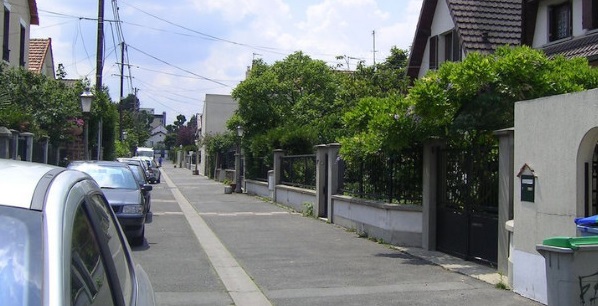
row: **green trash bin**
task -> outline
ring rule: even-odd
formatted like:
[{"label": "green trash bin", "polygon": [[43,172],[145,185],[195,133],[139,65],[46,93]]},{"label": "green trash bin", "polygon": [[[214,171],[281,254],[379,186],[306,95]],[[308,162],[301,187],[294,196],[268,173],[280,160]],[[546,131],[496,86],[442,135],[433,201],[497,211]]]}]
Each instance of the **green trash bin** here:
[{"label": "green trash bin", "polygon": [[543,243],[536,246],[537,251],[545,258],[547,285],[547,304],[551,306],[562,305],[560,306],[579,305],[593,305],[598,299],[598,236],[589,236],[585,237],[554,237],[543,240]]}]

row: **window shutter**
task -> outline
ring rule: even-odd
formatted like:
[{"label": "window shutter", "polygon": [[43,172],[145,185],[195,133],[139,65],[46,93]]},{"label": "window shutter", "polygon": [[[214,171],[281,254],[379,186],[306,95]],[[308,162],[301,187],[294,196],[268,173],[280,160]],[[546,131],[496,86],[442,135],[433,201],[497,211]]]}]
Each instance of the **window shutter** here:
[{"label": "window shutter", "polygon": [[592,0],[583,0],[582,3],[582,8],[583,6],[582,13],[582,28],[585,29],[591,29],[593,28],[592,21]]},{"label": "window shutter", "polygon": [[452,53],[453,57],[452,60],[455,61],[461,61],[461,47],[459,41],[458,35],[456,30],[453,30],[452,37],[452,46],[453,50]]},{"label": "window shutter", "polygon": [[548,9],[548,41],[553,41],[554,34],[555,28],[554,11],[552,6],[549,6]]},{"label": "window shutter", "polygon": [[429,69],[437,69],[438,67],[438,36],[432,36],[434,37],[430,37],[429,44]]}]

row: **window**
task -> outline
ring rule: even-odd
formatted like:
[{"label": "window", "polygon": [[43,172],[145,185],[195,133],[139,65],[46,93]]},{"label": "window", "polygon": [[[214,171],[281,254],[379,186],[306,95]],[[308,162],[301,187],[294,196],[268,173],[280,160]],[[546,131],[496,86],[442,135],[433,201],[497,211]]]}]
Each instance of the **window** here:
[{"label": "window", "polygon": [[106,270],[104,267],[97,236],[93,230],[92,223],[84,211],[83,206],[79,206],[75,214],[72,233],[71,252],[71,279],[71,288],[70,292],[72,305],[113,305],[112,295],[109,284]]},{"label": "window", "polygon": [[91,206],[94,214],[98,216],[99,221],[101,225],[102,234],[106,236],[109,250],[112,258],[113,258],[121,289],[125,301],[129,301],[132,297],[133,285],[131,274],[132,269],[130,259],[126,256],[127,251],[122,248],[127,243],[119,233],[119,230],[116,219],[114,219],[109,211],[109,204],[105,202],[101,196],[96,194],[91,197]]},{"label": "window", "polygon": [[20,41],[19,60],[19,64],[21,67],[25,67],[26,61],[25,63],[25,58],[26,38],[26,31],[24,26],[22,25],[21,24],[20,31]]},{"label": "window", "polygon": [[444,61],[461,61],[461,50],[460,45],[458,40],[458,36],[455,30],[452,31],[442,36],[444,37]]},{"label": "window", "polygon": [[572,17],[571,2],[564,2],[564,3],[552,6],[549,7],[549,41],[554,41],[566,38],[572,36]]},{"label": "window", "polygon": [[2,60],[9,62],[9,53],[10,52],[9,47],[10,23],[10,12],[8,8],[4,6],[4,19],[3,38]]}]

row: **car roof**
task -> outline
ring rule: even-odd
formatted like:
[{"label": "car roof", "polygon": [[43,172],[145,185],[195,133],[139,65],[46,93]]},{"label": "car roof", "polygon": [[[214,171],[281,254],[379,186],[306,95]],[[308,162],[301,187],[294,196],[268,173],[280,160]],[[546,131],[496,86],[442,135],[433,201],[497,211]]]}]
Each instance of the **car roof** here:
[{"label": "car roof", "polygon": [[4,159],[0,159],[0,204],[5,205],[26,208],[30,208],[36,187],[41,179],[47,174],[53,170],[57,171],[65,168],[44,164]]},{"label": "car roof", "polygon": [[102,166],[123,167],[128,167],[127,165],[118,161],[106,161],[88,160],[82,161],[84,160],[79,160],[75,161],[71,161],[68,166],[75,165],[79,165],[84,164]]}]

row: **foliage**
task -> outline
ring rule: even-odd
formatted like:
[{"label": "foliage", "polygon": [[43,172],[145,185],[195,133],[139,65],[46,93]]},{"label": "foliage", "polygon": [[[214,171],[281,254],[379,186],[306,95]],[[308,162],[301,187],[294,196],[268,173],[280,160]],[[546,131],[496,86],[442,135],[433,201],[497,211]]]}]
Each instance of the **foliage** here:
[{"label": "foliage", "polygon": [[[270,66],[260,61],[255,61],[247,79],[237,86],[233,91],[232,95],[239,103],[237,114],[228,126],[230,130],[238,125],[243,125],[245,132],[244,139],[248,146],[257,146],[253,142],[255,138],[262,142],[267,140],[269,149],[284,141],[284,132],[300,129],[308,132],[285,137],[289,140],[294,137],[299,143],[311,142],[307,152],[312,152],[313,142],[327,142],[335,140],[335,133],[340,130],[338,111],[340,107],[336,99],[337,83],[338,78],[335,72],[322,61],[314,60],[299,51]],[[296,137],[304,137],[298,141]]]},{"label": "foliage", "polygon": [[73,124],[72,119],[83,117],[80,107],[79,95],[83,90],[83,82],[78,82],[72,87],[68,87],[64,83],[21,68],[8,68],[4,63],[0,67],[0,126],[5,126],[15,130],[32,132],[38,137],[46,135],[50,137],[50,142],[56,145],[69,141],[71,136],[70,130]]},{"label": "foliage", "polygon": [[460,63],[447,62],[442,65],[438,71],[431,71],[424,77],[416,81],[407,98],[415,107],[415,111],[422,119],[422,124],[431,136],[461,138],[465,135],[481,135],[487,132],[512,126],[514,119],[514,103],[518,101],[594,88],[598,86],[598,70],[592,69],[584,58],[566,59],[562,57],[548,58],[540,51],[525,47],[501,47],[494,54],[486,55],[471,53]]},{"label": "foliage", "polygon": [[407,100],[400,96],[394,96],[385,98],[377,98],[373,97],[361,99],[355,107],[344,115],[343,120],[344,125],[347,130],[351,131],[351,135],[341,138],[341,153],[345,159],[358,159],[368,155],[375,154],[380,151],[391,153],[398,153],[404,148],[408,147],[418,140],[421,130],[419,125],[420,119],[413,111],[413,106]]}]

